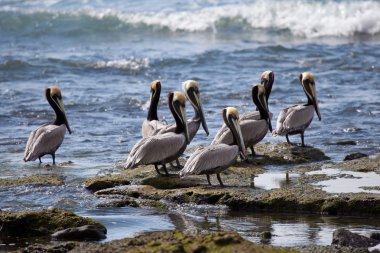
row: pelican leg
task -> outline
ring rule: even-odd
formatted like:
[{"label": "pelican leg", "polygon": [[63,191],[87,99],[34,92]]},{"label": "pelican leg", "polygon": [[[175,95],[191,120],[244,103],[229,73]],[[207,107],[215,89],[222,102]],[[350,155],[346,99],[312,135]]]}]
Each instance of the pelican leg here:
[{"label": "pelican leg", "polygon": [[158,174],[161,175],[161,173],[158,168],[157,164],[154,164],[155,169]]},{"label": "pelican leg", "polygon": [[224,185],[222,181],[219,173],[217,173],[217,178],[221,186],[223,187]]},{"label": "pelican leg", "polygon": [[206,174],[207,180],[209,185],[212,185],[210,181],[210,175],[208,174]]},{"label": "pelican leg", "polygon": [[41,158],[42,157],[38,157],[40,163],[42,163]]},{"label": "pelican leg", "polygon": [[290,142],[288,134],[286,134],[286,137],[287,143],[293,145],[293,144],[294,143]]},{"label": "pelican leg", "polygon": [[256,154],[254,150],[254,147],[252,146],[250,146],[252,156],[255,156]]},{"label": "pelican leg", "polygon": [[169,174],[166,167],[165,163],[164,164],[163,162],[162,167],[164,170],[167,177]]},{"label": "pelican leg", "polygon": [[180,164],[179,159],[176,159],[176,162],[177,166],[176,166],[178,169],[182,169],[184,167]]},{"label": "pelican leg", "polygon": [[55,165],[55,153],[53,153],[51,154],[53,161],[53,165]]},{"label": "pelican leg", "polygon": [[304,140],[304,132],[299,133],[301,134],[301,137],[302,147],[305,147]]}]

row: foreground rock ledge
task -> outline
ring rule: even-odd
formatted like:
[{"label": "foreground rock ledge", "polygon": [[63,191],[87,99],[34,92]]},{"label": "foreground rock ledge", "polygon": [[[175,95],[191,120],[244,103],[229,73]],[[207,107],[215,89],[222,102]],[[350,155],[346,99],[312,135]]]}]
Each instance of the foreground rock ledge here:
[{"label": "foreground rock ledge", "polygon": [[31,246],[19,252],[57,252],[58,248],[62,253],[70,251],[74,253],[77,252],[85,253],[96,252],[111,252],[115,253],[128,252],[168,252],[183,253],[202,252],[206,253],[221,252],[236,252],[243,253],[248,252],[267,253],[278,253],[297,252],[292,250],[258,245],[241,238],[237,233],[225,232],[220,232],[215,234],[203,235],[195,235],[197,236],[187,235],[178,231],[170,231],[166,232],[155,232],[145,233],[134,238],[128,239],[117,240],[102,244],[86,243],[68,243],[45,246],[37,245]]},{"label": "foreground rock ledge", "polygon": [[89,218],[80,217],[69,211],[58,209],[51,210],[28,211],[14,212],[6,212],[4,211],[0,212],[0,223],[2,227],[0,237],[19,237],[42,236],[48,236],[57,231],[72,227],[77,227],[87,225],[94,225],[102,229],[106,229],[103,225]]}]

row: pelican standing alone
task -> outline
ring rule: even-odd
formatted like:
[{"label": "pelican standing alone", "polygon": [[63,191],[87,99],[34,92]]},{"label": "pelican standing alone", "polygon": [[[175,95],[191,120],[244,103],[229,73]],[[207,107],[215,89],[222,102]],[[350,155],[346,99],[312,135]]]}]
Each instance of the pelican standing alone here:
[{"label": "pelican standing alone", "polygon": [[229,145],[223,143],[200,148],[193,153],[187,161],[184,167],[180,172],[180,177],[184,177],[190,175],[197,175],[206,174],[208,182],[211,186],[210,178],[210,174],[216,174],[220,185],[223,186],[223,183],[220,177],[220,173],[233,164],[234,164],[239,153],[243,159],[246,159],[245,147],[239,123],[238,124],[239,114],[235,107],[228,107],[222,110],[223,119],[225,123],[230,129],[233,134],[233,142]]},{"label": "pelican standing alone", "polygon": [[168,175],[165,164],[178,158],[184,151],[189,142],[189,138],[185,107],[186,97],[180,92],[171,92],[168,96],[169,107],[176,122],[176,130],[173,132],[145,137],[135,144],[130,153],[125,165],[125,168],[133,168],[140,164],[148,165],[149,164],[153,164],[158,174],[159,174],[158,165],[162,165],[166,174]]},{"label": "pelican standing alone", "polygon": [[150,94],[151,92],[150,100],[150,104],[147,117],[144,121],[142,127],[141,134],[142,132],[142,137],[146,137],[151,136],[157,134],[157,132],[166,126],[158,120],[157,112],[157,108],[160,97],[161,87],[161,82],[158,80],[156,80],[150,83]]},{"label": "pelican standing alone", "polygon": [[[253,119],[239,120],[240,125],[244,141],[245,147],[250,147],[252,151],[252,154],[255,154],[253,146],[262,140],[265,136],[269,129],[272,133],[272,128],[268,107],[266,100],[265,88],[264,85],[258,84],[252,88],[252,95],[253,101],[257,107],[259,111],[260,117],[259,119]],[[214,139],[212,144],[221,144],[219,143],[229,144],[233,143],[233,133],[229,130],[222,132],[220,130]]]},{"label": "pelican standing alone", "polygon": [[62,143],[66,132],[66,127],[71,135],[71,130],[67,119],[65,111],[61,92],[59,88],[55,86],[50,86],[46,88],[45,93],[46,98],[50,105],[54,110],[56,114],[56,118],[53,124],[45,124],[39,127],[31,133],[27,142],[24,155],[24,161],[34,161],[38,158],[41,164],[41,157],[47,154],[51,154],[53,161],[53,166],[55,163],[55,153]]},{"label": "pelican standing alone", "polygon": [[320,121],[321,117],[319,109],[318,104],[315,85],[315,80],[313,74],[309,72],[305,72],[299,75],[299,79],[306,95],[308,99],[307,104],[301,105],[295,105],[287,108],[281,111],[278,117],[277,122],[276,128],[273,132],[273,136],[281,135],[281,136],[285,135],[288,143],[291,144],[288,136],[291,135],[300,134],[301,136],[302,146],[304,146],[304,132],[311,122],[314,114],[314,109]]}]

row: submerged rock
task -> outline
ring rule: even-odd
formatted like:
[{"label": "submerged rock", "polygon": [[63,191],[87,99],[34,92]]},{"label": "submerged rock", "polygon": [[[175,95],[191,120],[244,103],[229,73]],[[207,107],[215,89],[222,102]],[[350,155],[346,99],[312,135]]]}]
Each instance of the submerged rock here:
[{"label": "submerged rock", "polygon": [[89,218],[80,217],[69,211],[58,209],[53,209],[51,210],[28,211],[14,212],[0,212],[0,225],[2,223],[1,236],[18,237],[43,236],[48,236],[53,233],[53,232],[71,227],[76,227],[86,225],[94,225],[102,229],[106,229],[103,225]]},{"label": "submerged rock", "polygon": [[106,238],[106,232],[107,232],[105,228],[101,228],[97,226],[91,225],[84,225],[86,226],[68,228],[63,230],[58,231],[54,233],[51,235],[53,239],[60,240],[82,241],[102,240]]},{"label": "submerged rock", "polygon": [[15,178],[10,178],[0,179],[0,186],[5,186],[22,185],[27,184],[38,185],[57,186],[64,185],[64,181],[63,178],[56,175],[50,174],[36,174],[38,175],[33,175],[25,177]]},{"label": "submerged rock", "polygon": [[372,247],[380,243],[380,241],[373,239],[360,235],[353,233],[346,229],[342,228],[335,230],[333,234],[332,245],[347,246],[349,246],[357,248],[363,247],[364,248]]},{"label": "submerged rock", "polygon": [[363,153],[358,152],[356,153],[355,153],[348,155],[344,158],[344,161],[346,161],[358,159],[365,157],[368,157],[368,155]]}]

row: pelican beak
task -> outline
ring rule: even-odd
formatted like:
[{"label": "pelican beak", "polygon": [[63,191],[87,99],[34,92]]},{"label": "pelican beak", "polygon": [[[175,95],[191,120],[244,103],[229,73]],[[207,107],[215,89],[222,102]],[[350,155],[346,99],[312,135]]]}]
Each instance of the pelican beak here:
[{"label": "pelican beak", "polygon": [[321,116],[318,104],[316,92],[315,86],[314,84],[311,88],[312,92],[312,97],[313,105],[317,114],[317,115],[319,119],[319,121],[321,120]]},{"label": "pelican beak", "polygon": [[62,114],[64,119],[64,124],[65,124],[67,129],[70,135],[72,132],[69,125],[66,114],[63,102],[63,100],[59,98],[53,99],[54,103],[55,102]]},{"label": "pelican beak", "polygon": [[185,106],[182,106],[181,104],[180,109],[180,115],[179,115],[184,127],[184,130],[187,144],[190,144],[190,139],[188,130],[187,119],[186,111]]},{"label": "pelican beak", "polygon": [[243,137],[238,119],[237,119],[233,117],[232,116],[231,121],[232,122],[231,126],[233,129],[236,135],[237,143],[239,148],[240,154],[241,159],[246,160],[247,160],[247,156],[246,149],[244,143]]},{"label": "pelican beak", "polygon": [[207,137],[209,135],[209,131],[208,128],[204,114],[202,103],[198,93],[194,91],[193,93],[194,97],[195,103],[194,102],[196,109],[197,109],[200,116],[201,121],[202,125],[203,128],[206,133]]}]

